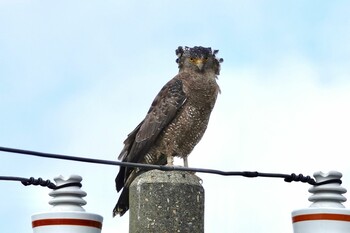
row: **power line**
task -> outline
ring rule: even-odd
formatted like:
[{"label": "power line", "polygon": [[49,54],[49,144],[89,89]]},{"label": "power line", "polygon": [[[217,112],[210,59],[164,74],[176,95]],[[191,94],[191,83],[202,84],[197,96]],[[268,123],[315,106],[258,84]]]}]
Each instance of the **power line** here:
[{"label": "power line", "polygon": [[51,189],[58,189],[66,187],[75,186],[81,187],[82,186],[81,183],[76,183],[76,182],[64,184],[58,186],[53,183],[49,180],[44,180],[41,178],[35,179],[34,177],[26,178],[22,177],[4,176],[0,176],[0,180],[7,181],[17,181],[21,182],[24,186],[33,185],[39,185],[43,187],[47,187]]},{"label": "power line", "polygon": [[[173,166],[159,165],[136,163],[105,160],[73,156],[57,154],[40,152],[20,149],[4,147],[0,147],[0,151],[12,153],[21,154],[40,157],[46,158],[66,160],[89,163],[108,165],[128,167],[139,168],[146,170],[150,170],[155,169],[163,171],[183,171],[204,173],[221,175],[224,176],[241,176],[251,178],[261,177],[274,178],[283,178],[285,182],[300,182],[307,183],[313,185],[320,185],[332,183],[342,183],[340,179],[333,179],[322,182],[317,183],[314,179],[309,176],[305,176],[301,174],[297,175],[293,173],[292,174],[272,173],[263,173],[255,171],[224,171],[212,169],[201,168],[183,167]],[[44,181],[37,182],[34,178],[27,179],[25,178],[21,178],[27,180],[22,180],[18,179],[17,180],[25,183],[25,181],[29,184],[40,185]],[[5,180],[7,179],[1,179],[1,176],[0,180]],[[32,179],[31,183],[30,179]]]}]

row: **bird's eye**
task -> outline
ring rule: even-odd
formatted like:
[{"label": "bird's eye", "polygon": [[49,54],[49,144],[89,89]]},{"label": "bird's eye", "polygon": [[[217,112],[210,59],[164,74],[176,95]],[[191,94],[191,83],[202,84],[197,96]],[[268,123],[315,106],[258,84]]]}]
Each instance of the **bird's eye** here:
[{"label": "bird's eye", "polygon": [[204,60],[207,61],[208,59],[208,57],[204,57]]}]

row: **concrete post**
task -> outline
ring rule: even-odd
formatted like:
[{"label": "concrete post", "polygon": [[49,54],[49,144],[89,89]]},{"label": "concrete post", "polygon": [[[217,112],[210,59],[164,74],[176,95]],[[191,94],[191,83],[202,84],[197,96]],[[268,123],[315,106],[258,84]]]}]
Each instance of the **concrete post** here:
[{"label": "concrete post", "polygon": [[181,171],[167,171],[151,170],[140,175],[133,181],[130,187],[130,224],[129,233],[145,233],[149,232],[164,233],[172,233],[179,232],[184,233],[189,232],[204,233],[204,190],[201,184],[201,179],[192,173]]}]

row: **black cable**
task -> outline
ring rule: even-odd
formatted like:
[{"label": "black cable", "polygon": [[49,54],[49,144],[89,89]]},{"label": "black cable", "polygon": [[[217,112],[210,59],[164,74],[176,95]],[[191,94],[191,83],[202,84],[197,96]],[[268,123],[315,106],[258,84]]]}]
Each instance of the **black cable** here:
[{"label": "black cable", "polygon": [[[33,151],[11,148],[4,147],[0,147],[0,151],[8,152],[12,153],[23,154],[41,157],[67,160],[99,164],[119,166],[128,167],[141,168],[147,170],[155,169],[163,171],[184,171],[204,173],[221,175],[226,176],[242,176],[250,178],[260,177],[279,178],[284,178],[284,182],[300,182],[307,183],[313,185],[322,185],[332,183],[337,183],[341,184],[343,182],[339,179],[334,179],[328,180],[318,183],[314,179],[309,176],[305,176],[301,174],[297,175],[293,173],[293,174],[267,173],[262,173],[255,171],[242,171],[244,172],[236,171],[224,171],[212,169],[197,168],[185,167],[172,166],[158,165],[137,163],[125,162],[114,161],[72,156],[48,153]],[[37,181],[39,186],[44,181]],[[36,185],[35,182],[32,184]]]},{"label": "black cable", "polygon": [[73,186],[82,187],[82,183],[78,182],[69,183],[57,186],[49,180],[44,180],[41,178],[35,179],[34,177],[26,178],[22,177],[4,176],[0,176],[0,180],[13,181],[20,181],[24,186],[33,185],[39,185],[43,187],[47,187],[54,190],[62,188],[69,187]]}]

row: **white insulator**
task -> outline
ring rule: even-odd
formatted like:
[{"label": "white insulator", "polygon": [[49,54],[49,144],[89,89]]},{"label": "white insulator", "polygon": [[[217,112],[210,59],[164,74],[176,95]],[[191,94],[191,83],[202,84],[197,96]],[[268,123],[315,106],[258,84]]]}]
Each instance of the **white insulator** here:
[{"label": "white insulator", "polygon": [[[314,186],[309,189],[309,192],[314,194],[308,198],[309,201],[313,202],[310,207],[326,207],[345,208],[345,206],[341,203],[347,200],[342,194],[346,193],[348,191],[338,183],[332,183],[318,186]],[[315,172],[314,175],[316,182],[321,182],[333,179],[339,179],[343,176],[340,172],[332,171],[328,173],[319,172]]]},{"label": "white insulator", "polygon": [[327,184],[315,185],[309,189],[309,192],[313,194],[308,198],[312,203],[309,208],[302,209],[293,211],[292,214],[293,227],[294,233],[350,233],[350,210],[345,208],[345,206],[341,203],[346,201],[346,199],[342,194],[346,193],[346,189],[342,187],[339,181],[342,176],[341,172],[334,171],[328,172],[330,173],[315,172],[314,175],[316,183],[331,181],[335,181]]},{"label": "white insulator", "polygon": [[80,187],[82,179],[79,175],[72,175],[66,181],[61,175],[55,178],[57,189],[49,193],[52,198],[48,203],[53,206],[51,210],[52,211],[35,214],[32,217],[32,225],[34,233],[101,233],[103,217],[99,215],[91,213],[87,213],[82,206],[86,204],[86,201],[82,198],[86,196],[86,192],[82,191]]},{"label": "white insulator", "polygon": [[[80,187],[76,186],[69,186],[67,187],[61,188],[53,191],[48,194],[52,197],[54,197],[48,202],[53,206],[52,211],[66,211],[64,210],[73,211],[85,211],[83,207],[80,207],[86,204],[86,202],[82,197],[86,197],[86,192],[82,191]],[[83,180],[80,176],[76,175],[72,175],[69,179],[65,180],[64,180],[63,176],[59,176],[55,178],[54,179],[56,183],[57,186],[59,186],[71,183],[79,183]]]}]

